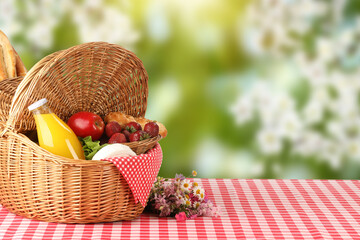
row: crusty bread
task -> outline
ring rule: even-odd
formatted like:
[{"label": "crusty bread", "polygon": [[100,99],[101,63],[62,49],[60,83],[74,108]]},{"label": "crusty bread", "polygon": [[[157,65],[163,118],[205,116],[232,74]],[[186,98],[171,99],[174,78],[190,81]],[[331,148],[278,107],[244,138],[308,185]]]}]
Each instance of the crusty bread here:
[{"label": "crusty bread", "polygon": [[[153,121],[142,117],[134,118],[133,116],[124,114],[125,113],[119,112],[110,112],[105,118],[105,122],[108,123],[113,121],[118,122],[121,126],[123,129],[125,125],[130,122],[136,122],[140,124],[143,130],[147,123]],[[155,121],[159,127],[159,133],[162,137],[163,138],[167,136],[167,130],[163,124],[159,122]]]},{"label": "crusty bread", "polygon": [[151,122],[151,120],[145,118],[139,117],[134,119],[137,121],[136,122],[140,124],[142,128],[143,130],[145,126],[148,122]]},{"label": "crusty bread", "polygon": [[4,56],[3,54],[3,50],[1,46],[0,47],[0,81],[1,81],[8,78],[5,62]]},{"label": "crusty bread", "polygon": [[163,124],[157,121],[156,122],[159,127],[159,134],[163,137],[161,138],[165,138],[167,135],[167,130]]},{"label": "crusty bread", "polygon": [[17,76],[16,73],[16,59],[15,55],[14,50],[9,40],[5,34],[0,30],[0,46],[2,47],[4,60],[5,65],[8,77],[9,78],[13,78]]},{"label": "crusty bread", "polygon": [[104,119],[106,123],[112,122],[113,121],[117,122],[121,125],[122,129],[127,123],[135,121],[134,117],[130,115],[127,115],[121,112],[111,112]]}]

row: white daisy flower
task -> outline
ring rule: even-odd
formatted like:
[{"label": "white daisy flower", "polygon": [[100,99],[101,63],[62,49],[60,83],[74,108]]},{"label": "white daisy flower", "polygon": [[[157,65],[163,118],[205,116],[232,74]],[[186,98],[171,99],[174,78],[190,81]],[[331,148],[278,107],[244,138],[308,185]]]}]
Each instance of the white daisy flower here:
[{"label": "white daisy flower", "polygon": [[180,184],[182,190],[187,192],[188,191],[191,189],[191,184],[189,180],[185,179],[181,181]]},{"label": "white daisy flower", "polygon": [[199,196],[198,196],[200,200],[203,200],[205,197],[205,192],[203,192],[205,191],[201,192]]},{"label": "white daisy flower", "polygon": [[192,205],[193,208],[197,209],[200,205],[202,203],[198,202],[194,202]]},{"label": "white daisy flower", "polygon": [[199,187],[195,187],[193,190],[194,194],[200,198],[200,196],[203,192],[204,194],[204,189],[202,189],[202,188],[198,186]]}]

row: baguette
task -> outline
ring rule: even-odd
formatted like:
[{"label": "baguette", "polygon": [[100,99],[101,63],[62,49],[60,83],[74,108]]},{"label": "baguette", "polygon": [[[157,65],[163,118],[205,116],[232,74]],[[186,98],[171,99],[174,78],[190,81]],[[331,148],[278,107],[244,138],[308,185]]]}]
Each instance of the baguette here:
[{"label": "baguette", "polygon": [[0,81],[1,81],[8,78],[5,62],[4,56],[3,54],[3,50],[1,46],[0,47]]},{"label": "baguette", "polygon": [[0,30],[0,44],[2,48],[3,52],[4,61],[7,74],[8,79],[9,78],[13,78],[16,77],[16,59],[15,55],[14,50],[9,40],[5,34]]}]

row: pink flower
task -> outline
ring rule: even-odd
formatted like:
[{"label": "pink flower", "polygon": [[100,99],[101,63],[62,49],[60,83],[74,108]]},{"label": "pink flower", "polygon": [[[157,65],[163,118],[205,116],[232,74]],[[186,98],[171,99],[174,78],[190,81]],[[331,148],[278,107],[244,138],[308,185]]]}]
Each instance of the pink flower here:
[{"label": "pink flower", "polygon": [[186,219],[191,220],[192,220],[198,217],[195,213],[194,215],[192,215],[188,218]]},{"label": "pink flower", "polygon": [[180,213],[175,215],[176,220],[179,221],[185,221],[187,218],[185,212],[180,212]]},{"label": "pink flower", "polygon": [[176,174],[175,177],[175,182],[178,183],[183,180],[185,179],[184,175],[180,174]]},{"label": "pink flower", "polygon": [[168,216],[169,214],[170,216],[171,210],[169,205],[165,205],[160,208],[161,211],[159,216],[164,217]]}]

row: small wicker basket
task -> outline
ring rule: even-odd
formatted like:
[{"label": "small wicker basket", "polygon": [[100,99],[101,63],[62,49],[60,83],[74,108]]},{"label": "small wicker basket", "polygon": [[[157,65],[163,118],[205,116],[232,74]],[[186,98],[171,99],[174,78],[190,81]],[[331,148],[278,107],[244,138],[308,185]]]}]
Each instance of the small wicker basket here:
[{"label": "small wicker basket", "polygon": [[[135,117],[144,116],[147,104],[148,87],[147,85],[148,77],[141,61],[131,52],[117,45],[101,42],[94,42],[80,45],[49,55],[36,64],[27,74],[24,79],[19,78],[4,81],[2,88],[0,82],[0,100],[3,105],[0,114],[0,203],[11,212],[29,218],[51,222],[74,223],[90,223],[129,220],[137,217],[144,209],[140,203],[135,204],[135,200],[127,183],[114,164],[104,161],[73,160],[55,155],[41,148],[22,133],[36,129],[35,122],[27,109],[28,105],[42,98],[47,98],[51,109],[61,118],[66,121],[73,114],[80,111],[91,111],[103,117],[109,112],[121,111]],[[9,102],[17,85],[16,91],[9,108]]]}]

